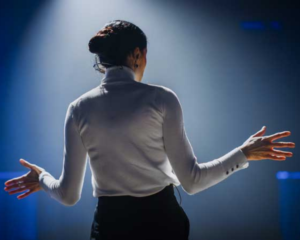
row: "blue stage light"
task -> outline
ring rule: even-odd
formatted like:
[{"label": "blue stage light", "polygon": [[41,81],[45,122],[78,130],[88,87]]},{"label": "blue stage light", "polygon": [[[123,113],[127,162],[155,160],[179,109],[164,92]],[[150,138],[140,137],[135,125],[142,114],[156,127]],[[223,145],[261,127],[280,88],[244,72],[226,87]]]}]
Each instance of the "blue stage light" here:
[{"label": "blue stage light", "polygon": [[300,179],[300,172],[292,172],[282,171],[278,171],[276,175],[277,179]]},{"label": "blue stage light", "polygon": [[248,29],[256,29],[260,30],[265,29],[265,25],[260,21],[242,21],[241,26],[243,27],[241,28]]},{"label": "blue stage light", "polygon": [[282,29],[282,28],[281,24],[277,21],[272,21],[270,24],[273,29],[278,29],[276,30]]}]

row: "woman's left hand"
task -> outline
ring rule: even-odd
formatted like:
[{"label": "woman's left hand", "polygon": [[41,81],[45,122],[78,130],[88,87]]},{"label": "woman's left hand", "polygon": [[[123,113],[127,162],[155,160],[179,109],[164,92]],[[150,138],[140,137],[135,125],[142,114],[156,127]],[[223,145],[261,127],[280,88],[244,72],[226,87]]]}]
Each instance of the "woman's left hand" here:
[{"label": "woman's left hand", "polygon": [[[9,193],[9,194],[13,194],[25,191],[26,190],[30,190],[16,197],[19,199],[22,199],[26,197],[35,192],[42,190],[42,188],[40,185],[39,180],[39,176],[42,171],[46,170],[34,164],[28,163],[30,162],[23,160],[25,159],[20,159],[20,163],[24,166],[30,169],[30,171],[26,174],[22,176],[12,179],[9,180],[5,182],[5,186],[7,186],[3,189]],[[12,189],[16,189],[11,191],[8,191]]]}]

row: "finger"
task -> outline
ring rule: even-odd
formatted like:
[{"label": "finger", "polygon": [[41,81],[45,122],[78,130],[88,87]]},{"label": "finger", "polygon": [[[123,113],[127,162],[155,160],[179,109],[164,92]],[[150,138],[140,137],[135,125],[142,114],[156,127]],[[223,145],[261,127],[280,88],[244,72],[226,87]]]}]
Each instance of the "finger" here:
[{"label": "finger", "polygon": [[17,193],[26,191],[27,190],[32,188],[29,187],[21,187],[19,188],[15,190],[14,190],[7,192],[11,195]]},{"label": "finger", "polygon": [[23,159],[20,159],[20,163],[24,166],[30,169],[33,169],[33,165],[31,164],[27,161]]},{"label": "finger", "polygon": [[291,148],[295,148],[295,143],[289,142],[272,142],[271,145],[272,147],[281,148],[286,148],[284,147]]},{"label": "finger", "polygon": [[254,137],[263,136],[264,135],[266,131],[266,127],[264,125],[263,128],[252,136]]},{"label": "finger", "polygon": [[286,157],[282,156],[277,156],[273,154],[265,154],[263,157],[266,159],[276,160],[279,161],[286,160]]},{"label": "finger", "polygon": [[271,135],[267,136],[266,139],[273,141],[280,138],[289,136],[291,133],[290,131],[286,131],[278,133]]},{"label": "finger", "polygon": [[26,176],[22,176],[20,177],[14,178],[10,180],[5,182],[6,187],[7,186],[15,184],[19,182],[20,181],[21,182],[25,180],[26,178]]},{"label": "finger", "polygon": [[27,187],[39,185],[39,183],[35,182],[28,182],[26,183],[18,184],[5,187],[4,190],[7,191],[12,190],[10,189],[15,189],[23,187]]},{"label": "finger", "polygon": [[6,186],[5,189],[14,188],[19,187],[21,185],[23,186],[24,184],[31,183],[37,183],[37,181],[29,180],[25,178],[24,180],[17,181],[11,184]]},{"label": "finger", "polygon": [[282,151],[278,150],[274,150],[270,151],[266,151],[264,152],[270,154],[280,156],[292,157],[293,155],[293,153],[291,152]]},{"label": "finger", "polygon": [[5,187],[4,190],[7,191],[11,190],[12,189],[23,187],[25,186],[25,187],[29,186],[33,186],[39,183],[36,182],[25,182],[19,185],[20,184],[17,184]]},{"label": "finger", "polygon": [[17,196],[18,199],[22,199],[37,191],[37,189],[32,189],[27,192]]},{"label": "finger", "polygon": [[20,163],[24,166],[28,168],[37,172],[41,172],[40,171],[39,167],[35,164],[32,164],[27,161],[23,159],[20,159]]}]

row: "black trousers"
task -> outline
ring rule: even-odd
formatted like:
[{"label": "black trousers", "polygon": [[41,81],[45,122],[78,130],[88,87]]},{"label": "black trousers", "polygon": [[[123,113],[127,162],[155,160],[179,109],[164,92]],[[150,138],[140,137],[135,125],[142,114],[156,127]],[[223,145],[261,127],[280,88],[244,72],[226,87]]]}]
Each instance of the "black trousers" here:
[{"label": "black trousers", "polygon": [[158,193],[144,197],[122,196],[103,196],[98,198],[98,203],[94,213],[94,217],[91,229],[90,240],[114,240],[118,239],[143,240],[188,240],[190,225],[189,219],[183,209],[178,203],[175,195],[174,194],[174,185],[170,184]]}]

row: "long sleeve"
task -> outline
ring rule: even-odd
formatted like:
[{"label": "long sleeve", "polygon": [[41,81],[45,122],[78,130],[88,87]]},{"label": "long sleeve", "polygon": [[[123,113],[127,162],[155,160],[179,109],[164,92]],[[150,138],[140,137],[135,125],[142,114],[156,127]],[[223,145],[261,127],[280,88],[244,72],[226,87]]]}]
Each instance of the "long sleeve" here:
[{"label": "long sleeve", "polygon": [[204,163],[198,163],[192,147],[187,136],[184,126],[183,111],[179,100],[175,92],[168,88],[164,87],[164,91],[160,94],[160,100],[162,108],[163,118],[163,135],[165,148],[168,158],[173,169],[181,184],[184,191],[191,195],[195,194],[208,188],[224,180],[234,173],[249,166],[248,160],[242,151],[238,147],[232,150],[220,158]]},{"label": "long sleeve", "polygon": [[65,119],[64,126],[64,140],[63,167],[61,175],[58,180],[53,177],[49,172],[45,171],[42,172],[39,177],[39,181],[41,186],[50,196],[64,205],[69,206],[75,205],[79,200],[81,196],[82,189],[86,168],[86,164],[87,152],[82,142],[81,136],[79,134],[76,121],[74,107],[72,102],[68,107]]}]

